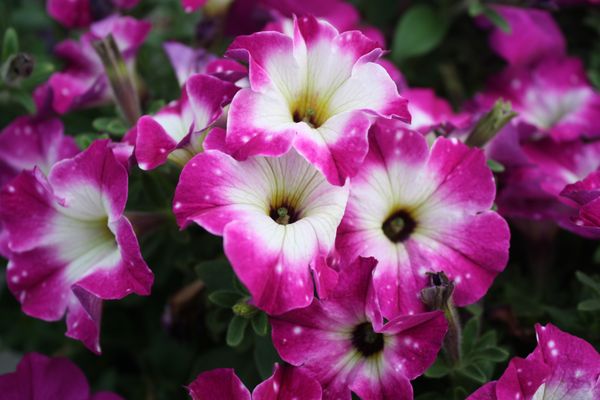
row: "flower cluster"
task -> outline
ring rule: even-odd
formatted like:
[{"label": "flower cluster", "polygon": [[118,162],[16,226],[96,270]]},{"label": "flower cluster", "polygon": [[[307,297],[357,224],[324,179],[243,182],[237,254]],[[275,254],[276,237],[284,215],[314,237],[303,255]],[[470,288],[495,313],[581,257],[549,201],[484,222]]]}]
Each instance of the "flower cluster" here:
[{"label": "flower cluster", "polygon": [[[527,233],[523,220],[549,222],[586,238],[600,238],[600,95],[588,81],[581,60],[568,55],[564,37],[549,12],[498,5],[486,10],[509,26],[508,33],[481,15],[476,25],[489,31],[490,46],[507,64],[475,98],[458,111],[428,88],[409,87],[398,69],[385,57],[385,35],[361,22],[357,11],[344,1],[181,1],[186,13],[201,9],[205,16],[219,16],[222,30],[236,35],[222,55],[170,41],[163,44],[176,76],[180,95],[150,112],[139,104],[145,93],[136,73],[136,54],[151,32],[151,23],[118,14],[137,5],[138,1],[47,0],[48,13],[66,27],[88,29],[78,39],[61,41],[54,50],[65,66],[35,90],[36,114],[17,118],[0,132],[0,253],[7,259],[6,284],[26,315],[46,321],[66,319],[67,333],[99,356],[103,303],[133,295],[148,296],[161,269],[148,267],[137,237],[149,233],[139,212],[128,205],[129,181],[135,177],[172,179],[162,203],[173,201],[167,212],[181,230],[196,225],[222,239],[222,250],[247,295],[232,308],[238,320],[263,314],[280,362],[272,364],[274,373],[250,392],[231,367],[202,372],[187,388],[192,399],[352,399],[413,399],[412,381],[427,372],[441,351],[460,368],[460,320],[455,310],[481,301],[509,261],[510,230],[506,218]],[[514,358],[502,376],[473,393],[468,399],[600,399],[600,356],[589,344],[550,325],[536,327],[538,346],[526,359]],[[48,398],[106,400],[120,398],[111,392],[92,395],[84,375],[70,361],[32,353],[24,357],[14,373],[0,376],[0,391],[12,399],[29,399],[44,390]],[[77,143],[60,121],[78,110],[115,105],[130,124],[125,135]],[[247,9],[267,11],[262,24],[248,16],[245,25],[234,22]],[[497,99],[509,101],[512,113],[503,113]],[[494,175],[492,164],[501,164],[503,173]]]}]

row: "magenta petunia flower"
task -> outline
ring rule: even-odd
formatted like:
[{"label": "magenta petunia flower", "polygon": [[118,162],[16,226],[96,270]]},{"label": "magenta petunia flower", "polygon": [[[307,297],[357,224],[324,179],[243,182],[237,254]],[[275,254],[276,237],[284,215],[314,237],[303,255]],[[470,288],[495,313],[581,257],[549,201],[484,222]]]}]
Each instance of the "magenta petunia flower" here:
[{"label": "magenta petunia flower", "polygon": [[497,213],[490,211],[495,195],[495,183],[481,150],[469,148],[455,139],[437,138],[430,150],[422,134],[404,129],[392,129],[386,125],[376,125],[371,129],[369,154],[359,172],[351,181],[350,196],[344,217],[338,231],[336,249],[350,261],[358,256],[375,257],[378,261],[374,276],[374,286],[379,297],[384,315],[390,318],[400,312],[405,313],[418,312],[425,309],[418,295],[427,282],[426,273],[443,271],[455,284],[454,300],[460,306],[471,304],[484,295],[498,273],[504,269],[508,259],[509,231],[507,224]]},{"label": "magenta petunia flower", "polygon": [[88,149],[74,157],[55,163],[46,178],[38,168],[23,172],[3,187],[0,193],[0,219],[7,230],[10,256],[7,272],[8,287],[21,304],[23,310],[27,315],[48,321],[56,321],[67,315],[67,336],[80,340],[93,351],[99,353],[99,326],[103,299],[120,299],[131,293],[148,295],[153,281],[153,275],[142,258],[137,240],[131,225],[123,214],[127,197],[128,174],[124,166],[117,161],[107,141],[96,141]]},{"label": "magenta petunia flower", "polygon": [[313,297],[313,284],[310,269],[315,268],[317,260],[328,255],[334,244],[336,229],[342,217],[348,196],[348,187],[334,186],[328,183],[316,169],[293,150],[278,158],[264,157],[255,157],[242,161],[237,161],[228,155],[215,150],[208,150],[195,156],[183,169],[175,194],[174,212],[181,227],[194,221],[215,235],[223,235],[225,252],[239,278],[248,288],[256,305],[267,312],[275,314],[309,305]]},{"label": "magenta petunia flower", "polygon": [[600,137],[600,127],[593,122],[600,118],[600,94],[592,88],[588,81],[581,61],[574,58],[556,58],[544,60],[534,67],[519,67],[509,68],[490,80],[489,90],[480,95],[478,101],[485,108],[489,108],[499,97],[511,102],[512,109],[519,113],[517,121],[531,126],[539,130],[538,136],[550,135],[553,139],[562,141],[576,139],[582,137]]},{"label": "magenta petunia flower", "polygon": [[217,400],[295,400],[321,400],[322,392],[320,384],[314,379],[310,377],[302,370],[291,366],[275,364],[273,375],[255,387],[252,396],[249,391],[240,380],[232,369],[217,369],[202,373],[187,387],[192,400],[202,400],[206,399]]},{"label": "magenta petunia flower", "polygon": [[249,62],[250,87],[239,91],[231,102],[227,128],[227,145],[235,157],[242,160],[253,155],[278,156],[284,154],[292,147],[324,174],[332,184],[342,185],[347,177],[355,174],[368,150],[367,131],[376,116],[410,120],[405,99],[399,96],[395,84],[383,67],[375,63],[384,51],[358,31],[340,33],[331,25],[311,17],[294,19],[294,34],[292,38],[277,32],[260,32],[235,39],[226,55]]},{"label": "magenta petunia flower", "polygon": [[181,43],[173,41],[163,43],[163,47],[173,68],[180,86],[184,85],[188,78],[196,74],[208,74],[230,82],[235,83],[241,79],[247,77],[247,68],[235,61],[230,59],[220,58],[202,48],[195,48],[189,47]]},{"label": "magenta petunia flower", "polygon": [[421,375],[433,362],[440,348],[447,329],[447,324],[442,312],[433,312],[411,315],[400,315],[384,323],[377,300],[372,289],[372,274],[377,260],[360,258],[351,264],[342,264],[338,284],[327,299],[314,301],[306,308],[294,310],[279,316],[271,318],[273,342],[283,360],[300,367],[320,382],[323,388],[324,399],[351,399],[351,391],[364,399],[412,399],[412,387],[409,381]]},{"label": "magenta petunia flower", "polygon": [[186,81],[181,99],[166,106],[153,116],[143,116],[138,121],[135,154],[141,169],[147,170],[155,168],[169,159],[182,166],[195,154],[202,150],[203,140],[210,128],[223,113],[223,106],[229,102],[238,89],[235,85],[208,75],[198,74],[191,77]]},{"label": "magenta petunia flower", "polygon": [[133,70],[137,51],[150,31],[152,25],[148,22],[142,21],[129,17],[112,16],[90,25],[90,30],[77,41],[69,39],[59,43],[55,49],[57,56],[65,60],[67,66],[63,71],[55,73],[50,77],[48,84],[52,90],[52,106],[55,112],[62,114],[74,109],[106,104],[111,101],[112,91],[102,63],[91,43],[112,34],[123,57],[128,67]]},{"label": "magenta petunia flower", "polygon": [[441,127],[464,128],[470,123],[470,116],[465,113],[455,114],[450,105],[445,99],[437,97],[435,93],[432,89],[424,88],[406,88],[400,93],[409,101],[408,107],[411,117],[410,128],[419,132],[426,134],[435,129]]},{"label": "magenta petunia flower", "polygon": [[526,359],[518,358],[513,358],[505,372],[498,381],[488,383],[471,395],[467,400],[595,400],[600,398],[600,354],[587,342],[560,330],[551,324],[544,326],[536,325],[536,329],[538,344],[535,350]]},{"label": "magenta petunia flower", "polygon": [[[554,221],[562,227],[585,237],[599,238],[600,232],[586,217],[582,218],[577,217],[578,209],[583,206],[588,210],[595,206],[591,202],[596,196],[594,188],[597,179],[595,173],[600,166],[600,142],[584,143],[579,140],[567,142],[555,142],[550,137],[542,140],[525,142],[520,145],[520,150],[525,159],[522,164],[510,167],[504,175],[502,188],[497,199],[499,212],[506,217]],[[576,183],[585,179],[586,183]]]},{"label": "magenta petunia flower", "polygon": [[89,26],[92,21],[106,16],[117,9],[130,9],[137,5],[140,0],[51,0],[47,0],[46,7],[48,14],[57,21],[66,27],[71,28],[79,28]]},{"label": "magenta petunia flower", "polygon": [[[510,31],[506,32],[496,26],[492,29],[490,37],[490,47],[512,65],[525,65],[535,63],[547,57],[558,57],[566,55],[566,41],[558,25],[554,20],[550,12],[532,8],[495,5],[493,8],[503,17],[510,27]],[[524,37],[528,40],[517,40]]]},{"label": "magenta petunia flower", "polygon": [[29,353],[24,356],[19,363],[16,372],[0,375],[0,392],[4,400],[45,400],[49,399],[72,400],[123,400],[120,396],[110,392],[99,392],[92,395],[87,379],[80,369],[69,359],[60,357],[52,358],[36,353]]},{"label": "magenta petunia flower", "polygon": [[[48,173],[52,165],[62,159],[74,156],[79,150],[73,138],[63,135],[63,126],[60,120],[52,118],[46,120],[35,117],[23,116],[16,119],[0,132],[0,187],[24,170],[31,170],[37,166],[44,174]],[[9,252],[7,235],[0,220],[0,255],[8,257]]]},{"label": "magenta petunia flower", "polygon": [[17,118],[13,121],[0,132],[0,187],[24,170],[31,170],[36,166],[46,175],[52,166],[59,160],[76,155],[79,151],[74,139],[64,135],[63,123],[57,118],[41,119],[35,117],[23,116]]}]

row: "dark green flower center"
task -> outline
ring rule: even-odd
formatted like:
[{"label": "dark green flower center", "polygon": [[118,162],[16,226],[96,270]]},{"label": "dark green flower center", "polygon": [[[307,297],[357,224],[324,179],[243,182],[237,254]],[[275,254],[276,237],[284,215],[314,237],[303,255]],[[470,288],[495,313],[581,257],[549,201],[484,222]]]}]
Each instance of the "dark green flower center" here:
[{"label": "dark green flower center", "polygon": [[355,327],[355,328],[352,334],[352,346],[365,357],[368,357],[378,353],[383,350],[384,344],[384,339],[383,334],[374,331],[371,323],[365,322]]},{"label": "dark green flower center", "polygon": [[406,211],[400,210],[395,212],[391,215],[383,222],[382,227],[384,233],[388,239],[394,243],[404,242],[414,231],[416,227],[416,222],[412,216]]},{"label": "dark green flower center", "polygon": [[293,208],[288,206],[282,206],[278,207],[272,207],[269,214],[271,218],[279,224],[284,225],[291,224],[295,222],[298,218],[298,216]]}]

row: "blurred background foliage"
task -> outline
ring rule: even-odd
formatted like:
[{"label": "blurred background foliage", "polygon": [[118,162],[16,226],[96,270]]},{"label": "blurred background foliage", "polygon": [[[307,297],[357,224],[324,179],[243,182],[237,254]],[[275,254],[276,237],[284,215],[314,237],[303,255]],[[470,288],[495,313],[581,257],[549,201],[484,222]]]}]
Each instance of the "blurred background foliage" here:
[{"label": "blurred background foliage", "polygon": [[[221,240],[194,226],[180,232],[169,210],[179,171],[167,166],[146,174],[134,168],[130,178],[129,210],[155,213],[156,223],[139,236],[144,256],[157,277],[150,297],[131,296],[120,302],[105,302],[101,333],[102,357],[96,357],[75,341],[64,338],[65,322],[47,323],[25,316],[4,283],[5,260],[0,261],[0,373],[13,369],[22,353],[31,351],[70,357],[85,371],[94,389],[113,390],[128,399],[187,399],[184,387],[201,371],[219,367],[233,367],[250,388],[271,374],[272,364],[279,359],[271,343],[266,315],[246,307],[247,292],[235,278],[222,252]],[[549,226],[520,223],[512,225],[512,243],[510,263],[481,302],[460,312],[464,325],[463,359],[459,366],[448,366],[442,355],[426,375],[413,382],[417,399],[463,399],[483,382],[498,376],[511,356],[528,354],[535,345],[533,324],[549,322],[600,347],[600,249],[597,244]],[[390,50],[388,56],[400,67],[410,86],[431,87],[458,108],[485,85],[486,79],[503,67],[503,62],[488,49],[486,32],[478,28],[475,18],[483,13],[501,27],[506,24],[481,1],[433,0],[352,0],[367,24],[376,26],[385,34]],[[131,15],[150,20],[154,28],[139,54],[137,64],[144,111],[149,112],[178,97],[180,89],[161,45],[167,39],[222,52],[232,38],[220,37],[207,41],[199,22],[203,21],[201,13],[185,14],[178,0],[142,0]],[[69,36],[69,32],[48,17],[43,0],[1,0],[0,5],[0,33],[11,27],[17,32],[20,49],[35,56],[35,72],[16,89],[0,88],[0,127],[32,109],[31,91],[62,65],[52,54],[52,47]],[[600,88],[600,10],[589,7],[564,8],[553,14],[566,36],[569,54],[582,58],[594,85]],[[76,136],[83,147],[104,131],[116,139],[126,131],[113,106],[69,113],[63,119],[68,134]],[[541,1],[507,1],[512,4],[549,3]]]}]

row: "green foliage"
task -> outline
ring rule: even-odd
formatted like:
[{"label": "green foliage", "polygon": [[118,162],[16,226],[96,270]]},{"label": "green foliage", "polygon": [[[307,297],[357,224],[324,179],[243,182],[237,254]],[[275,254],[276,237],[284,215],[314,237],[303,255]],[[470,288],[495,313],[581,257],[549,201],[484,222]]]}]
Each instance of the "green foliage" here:
[{"label": "green foliage", "polygon": [[409,58],[421,55],[430,51],[440,44],[447,30],[449,21],[442,13],[431,6],[423,4],[419,4],[413,6],[407,11],[403,15],[399,21],[395,31],[392,52],[392,57],[394,61],[401,62]]}]

